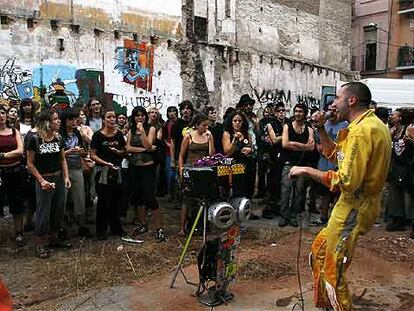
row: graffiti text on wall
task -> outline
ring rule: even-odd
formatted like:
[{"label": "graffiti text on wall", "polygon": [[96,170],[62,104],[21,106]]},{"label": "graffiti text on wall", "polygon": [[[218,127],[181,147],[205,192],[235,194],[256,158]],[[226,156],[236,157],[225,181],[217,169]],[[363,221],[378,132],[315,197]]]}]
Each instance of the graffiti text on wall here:
[{"label": "graffiti text on wall", "polygon": [[132,96],[126,96],[118,94],[113,94],[113,101],[124,107],[128,107],[131,109],[135,107],[140,106],[147,108],[152,105],[161,110],[165,109],[169,106],[178,106],[180,99],[180,94],[164,93],[157,92],[157,93],[143,91],[136,96],[130,97]]},{"label": "graffiti text on wall", "polygon": [[279,103],[279,102],[284,104],[287,105],[291,103],[291,92],[289,89],[286,94],[284,90],[275,89],[273,90],[264,90],[259,93],[259,91],[255,89],[254,88],[254,92],[257,99],[262,106],[267,104],[270,103]]},{"label": "graffiti text on wall", "polygon": [[297,95],[297,102],[303,104],[305,104],[308,108],[313,109],[320,109],[320,99],[318,99],[310,95]]},{"label": "graffiti text on wall", "polygon": [[145,90],[150,91],[152,90],[152,77],[154,58],[154,46],[148,46],[145,42],[137,44],[132,40],[124,39],[124,47],[119,47],[116,49],[117,59],[115,68],[122,74],[124,82]]},{"label": "graffiti text on wall", "polygon": [[[256,89],[254,89],[255,96],[262,107],[270,103],[274,104],[283,103],[287,107],[292,107],[292,93],[290,89],[286,91],[277,89],[271,90],[262,90],[261,92]],[[296,102],[298,103],[305,104],[308,108],[313,109],[320,109],[320,100],[310,95],[302,95],[298,94],[300,95],[296,95]]]}]

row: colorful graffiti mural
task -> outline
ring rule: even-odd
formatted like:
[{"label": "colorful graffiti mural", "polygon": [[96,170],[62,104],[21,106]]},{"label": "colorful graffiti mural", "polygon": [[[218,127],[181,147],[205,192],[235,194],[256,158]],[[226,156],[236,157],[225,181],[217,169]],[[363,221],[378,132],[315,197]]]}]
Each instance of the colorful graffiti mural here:
[{"label": "colorful graffiti mural", "polygon": [[7,60],[0,70],[0,96],[5,99],[12,100],[17,100],[25,98],[32,98],[33,96],[32,73],[28,70],[23,70],[16,62],[16,58],[12,57]]},{"label": "colorful graffiti mural", "polygon": [[16,58],[9,58],[0,69],[0,97],[9,100],[17,101],[26,98],[31,98],[38,102],[42,107],[49,107],[56,106],[62,109],[68,106],[85,104],[91,97],[104,98],[104,72],[93,69],[78,69],[75,65],[59,64],[41,64],[31,69],[22,69],[22,66],[17,64]]},{"label": "colorful graffiti mural", "polygon": [[140,88],[148,91],[152,91],[152,77],[154,58],[154,47],[144,42],[140,43],[136,43],[134,40],[124,39],[124,47],[118,47],[116,50],[116,64],[114,68],[122,74],[123,78],[123,82],[134,85],[134,87]]}]

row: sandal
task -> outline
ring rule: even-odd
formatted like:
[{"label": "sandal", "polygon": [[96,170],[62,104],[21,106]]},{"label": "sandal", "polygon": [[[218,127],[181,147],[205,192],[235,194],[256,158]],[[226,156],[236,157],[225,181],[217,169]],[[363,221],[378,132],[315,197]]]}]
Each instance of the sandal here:
[{"label": "sandal", "polygon": [[35,249],[35,253],[36,257],[43,259],[49,258],[50,254],[49,250],[45,248],[42,246],[36,246]]}]

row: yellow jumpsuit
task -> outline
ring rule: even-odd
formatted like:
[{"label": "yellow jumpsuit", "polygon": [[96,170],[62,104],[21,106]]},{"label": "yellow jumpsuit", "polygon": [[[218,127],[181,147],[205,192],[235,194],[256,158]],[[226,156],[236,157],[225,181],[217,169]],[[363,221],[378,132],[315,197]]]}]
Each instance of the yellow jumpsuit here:
[{"label": "yellow jumpsuit", "polygon": [[381,120],[376,117],[373,110],[368,110],[350,124],[347,128],[340,131],[337,136],[338,140],[334,150],[324,150],[324,153],[330,161],[337,161],[338,172],[329,171],[324,174],[322,182],[333,191],[338,190],[342,192],[332,212],[330,219],[326,228],[322,229],[313,242],[310,257],[310,264],[312,268],[314,283],[314,299],[316,307],[325,308],[333,307],[335,311],[352,310],[352,302],[345,277],[345,273],[351,262],[358,237],[369,231],[377,218],[381,203],[381,195],[388,172],[391,155],[391,139],[388,129]]}]

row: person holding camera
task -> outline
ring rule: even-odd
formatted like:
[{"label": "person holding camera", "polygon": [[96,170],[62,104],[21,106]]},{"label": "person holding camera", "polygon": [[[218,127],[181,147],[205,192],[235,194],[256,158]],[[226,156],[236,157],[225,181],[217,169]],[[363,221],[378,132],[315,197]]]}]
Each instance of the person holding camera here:
[{"label": "person holding camera", "polygon": [[254,151],[252,144],[252,139],[249,133],[249,124],[247,119],[244,114],[238,111],[235,111],[229,115],[227,121],[225,122],[222,142],[225,155],[233,157],[236,163],[243,164],[245,165],[245,170],[244,174],[233,176],[233,197],[245,197],[251,200],[254,190],[251,186],[252,180],[255,180],[255,160],[253,155]]}]

